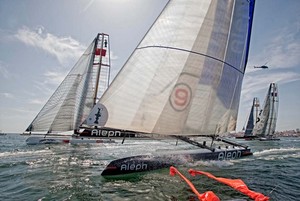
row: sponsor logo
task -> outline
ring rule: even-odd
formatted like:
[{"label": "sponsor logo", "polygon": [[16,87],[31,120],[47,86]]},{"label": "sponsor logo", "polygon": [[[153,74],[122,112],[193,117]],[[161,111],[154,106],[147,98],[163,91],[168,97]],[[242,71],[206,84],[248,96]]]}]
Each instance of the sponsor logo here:
[{"label": "sponsor logo", "polygon": [[104,130],[93,129],[91,132],[91,136],[95,136],[108,137],[121,137],[122,135],[121,136],[121,131]]},{"label": "sponsor logo", "polygon": [[97,108],[98,110],[96,114],[95,115],[95,119],[94,123],[97,124],[99,124],[99,119],[101,116],[101,110],[103,110],[103,108]]},{"label": "sponsor logo", "polygon": [[169,98],[170,103],[172,107],[175,111],[182,111],[186,109],[190,102],[192,94],[191,89],[187,84],[183,83],[178,83],[174,88]]},{"label": "sponsor logo", "polygon": [[130,163],[122,164],[120,170],[123,171],[134,171],[147,170],[148,165],[146,163],[142,162],[143,163]]},{"label": "sponsor logo", "polygon": [[227,160],[239,158],[241,157],[241,151],[237,150],[235,151],[228,151],[220,152],[218,156],[218,160]]}]

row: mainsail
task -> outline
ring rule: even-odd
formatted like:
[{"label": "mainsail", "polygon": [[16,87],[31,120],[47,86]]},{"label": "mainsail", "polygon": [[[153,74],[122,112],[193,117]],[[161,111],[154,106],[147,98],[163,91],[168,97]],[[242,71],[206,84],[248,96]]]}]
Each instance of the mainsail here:
[{"label": "mainsail", "polygon": [[257,97],[255,97],[252,104],[251,109],[247,123],[246,128],[244,135],[245,137],[250,136],[254,135],[253,134],[253,129],[257,118],[259,107],[259,101]]},{"label": "mainsail", "polygon": [[[98,35],[89,46],[72,69],[41,110],[34,119],[33,121],[26,130],[28,132],[39,132],[52,133],[70,131],[78,128],[89,114],[96,101],[104,92],[108,86],[109,80],[110,62],[108,52],[109,54],[109,36],[103,33]],[[97,88],[99,84],[101,87]]]},{"label": "mainsail", "polygon": [[268,90],[262,109],[259,113],[255,126],[253,131],[254,135],[261,137],[271,137],[275,132],[276,125],[278,112],[279,98],[278,93],[278,89],[277,84],[273,83],[271,83]]},{"label": "mainsail", "polygon": [[253,16],[254,0],[170,0],[167,5],[125,64],[108,89],[100,99],[100,103],[107,108],[108,117],[105,127],[115,128],[147,133],[156,133],[170,135],[219,135],[229,131],[235,130],[242,82],[246,66],[249,48],[250,36]]}]

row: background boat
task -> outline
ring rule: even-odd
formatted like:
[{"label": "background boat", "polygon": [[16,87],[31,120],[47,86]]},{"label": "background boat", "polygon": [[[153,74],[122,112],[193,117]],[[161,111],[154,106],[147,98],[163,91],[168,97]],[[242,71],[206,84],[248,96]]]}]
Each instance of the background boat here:
[{"label": "background boat", "polygon": [[254,135],[253,134],[253,130],[256,120],[258,116],[258,112],[260,109],[259,99],[256,96],[253,100],[250,112],[246,123],[246,127],[244,127],[244,134],[245,135],[236,137],[236,139],[239,139],[252,140],[258,137]]},{"label": "background boat", "polygon": [[[102,95],[109,85],[110,73],[110,43],[108,34],[99,33],[92,42],[62,82],[27,128],[23,134],[31,135],[26,141],[29,145],[40,144],[47,144],[51,143],[55,144],[64,143],[101,143],[105,142],[110,143],[112,142],[111,138],[134,137],[134,136],[115,129],[97,129],[96,125],[89,123],[87,119],[89,116],[97,101]],[[110,138],[108,139],[99,140],[98,138]]]},{"label": "background boat", "polygon": [[6,133],[3,133],[0,129],[0,135],[6,135]]},{"label": "background boat", "polygon": [[[52,135],[52,138],[44,139],[50,142],[52,139],[56,144],[63,140],[67,140],[65,136],[71,136],[74,130],[78,129],[88,115],[95,104],[98,96],[101,96],[108,85],[110,68],[110,57],[106,53],[107,50],[109,54],[109,36],[106,34],[98,34],[83,54],[47,102],[28,127],[25,132],[31,134],[41,134],[45,138]],[[30,144],[34,144],[37,140],[38,137],[34,136],[34,138],[30,137],[26,140]],[[98,89],[100,74],[102,77],[102,88]],[[64,138],[60,140],[59,136],[64,136]]]},{"label": "background boat", "polygon": [[269,87],[264,103],[262,107],[257,118],[256,123],[253,130],[253,134],[259,138],[259,140],[265,141],[272,140],[279,140],[279,138],[274,138],[273,136],[275,132],[277,120],[278,112],[279,100],[278,87],[276,83],[270,83]]}]

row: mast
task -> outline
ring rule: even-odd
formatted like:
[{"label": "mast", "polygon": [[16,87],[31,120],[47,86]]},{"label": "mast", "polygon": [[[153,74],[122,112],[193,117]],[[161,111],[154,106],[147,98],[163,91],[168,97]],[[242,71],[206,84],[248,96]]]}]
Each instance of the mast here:
[{"label": "mast", "polygon": [[257,97],[255,97],[255,106],[256,110],[255,117],[255,123],[256,123],[258,116],[259,107],[260,107],[259,101]]},{"label": "mast", "polygon": [[271,100],[270,103],[271,107],[270,105],[270,111],[271,113],[269,117],[269,120],[268,125],[269,123],[268,129],[267,136],[270,136],[271,135],[270,131],[271,132],[272,121],[273,117],[271,116],[273,116],[274,104],[274,98],[273,98],[274,96],[272,95],[274,90],[273,89],[273,83],[271,83],[270,89],[271,87],[270,93],[269,95]]},{"label": "mast", "polygon": [[[96,79],[95,88],[93,99],[93,105],[95,105],[97,101],[99,84],[102,67],[103,66],[107,66],[108,68],[108,70],[107,87],[109,83],[110,71],[110,50],[108,55],[108,59],[105,64],[104,62],[103,64],[103,58],[104,56],[105,58],[107,49],[109,49],[109,35],[107,34],[101,33],[101,34],[99,33],[96,40],[95,47],[95,57],[98,55],[99,55],[99,63],[95,63],[93,64],[98,64],[97,73]],[[94,59],[95,62],[95,58]]]}]

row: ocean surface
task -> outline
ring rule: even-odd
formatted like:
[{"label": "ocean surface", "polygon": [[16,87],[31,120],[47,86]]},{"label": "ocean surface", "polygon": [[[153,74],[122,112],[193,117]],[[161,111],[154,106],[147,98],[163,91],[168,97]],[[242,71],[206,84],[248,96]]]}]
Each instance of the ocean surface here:
[{"label": "ocean surface", "polygon": [[[79,200],[106,200],[110,201],[127,200],[168,200],[172,201],[183,200],[198,200],[186,184],[178,176],[170,177],[168,168],[144,174],[136,174],[123,178],[103,178],[100,174],[110,161],[119,157],[143,153],[156,149],[172,147],[171,143],[139,140],[131,140],[121,144],[87,144],[73,145],[69,144],[53,145],[26,145],[25,141],[27,137],[17,134],[8,134],[0,137],[0,200],[10,201],[27,200],[33,201],[42,200]],[[250,200],[245,196],[224,185],[211,180],[203,176],[191,177],[187,171],[191,168],[198,170],[207,171],[219,177],[240,178],[247,184],[250,189],[267,195],[272,200],[289,201],[300,200],[300,138],[281,138],[281,140],[264,142],[239,140],[238,142],[245,143],[250,146],[254,153],[252,156],[237,160],[223,161],[201,161],[178,166],[178,170],[191,180],[200,193],[211,190],[222,200]]]}]

